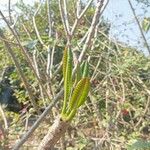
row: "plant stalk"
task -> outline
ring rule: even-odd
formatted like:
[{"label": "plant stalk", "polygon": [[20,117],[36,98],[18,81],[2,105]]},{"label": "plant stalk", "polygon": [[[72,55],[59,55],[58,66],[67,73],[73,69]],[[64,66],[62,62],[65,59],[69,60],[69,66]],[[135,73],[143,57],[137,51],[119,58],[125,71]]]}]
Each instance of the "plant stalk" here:
[{"label": "plant stalk", "polygon": [[43,139],[40,144],[38,148],[38,150],[53,150],[54,148],[54,146],[58,141],[65,133],[67,129],[69,126],[69,122],[65,121],[64,122],[60,116],[58,116],[55,121],[53,125],[49,128],[49,130],[47,134]]}]

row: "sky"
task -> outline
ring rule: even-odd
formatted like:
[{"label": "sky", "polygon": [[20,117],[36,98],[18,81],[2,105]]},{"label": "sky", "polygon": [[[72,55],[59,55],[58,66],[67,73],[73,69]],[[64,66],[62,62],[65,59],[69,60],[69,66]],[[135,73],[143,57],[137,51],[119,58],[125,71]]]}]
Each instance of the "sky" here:
[{"label": "sky", "polygon": [[[144,48],[143,40],[142,40],[140,32],[133,15],[129,5],[128,0],[110,0],[103,15],[105,19],[111,23],[110,35],[114,40],[118,40],[125,43],[135,47],[140,50],[141,50],[146,54],[148,54],[146,48]],[[141,8],[145,5],[139,4],[134,0],[131,0],[132,3],[136,11],[136,14],[141,22],[144,17],[142,16],[145,16],[150,17],[150,7],[146,9],[146,12]],[[7,10],[8,5],[7,7],[8,0],[0,0],[0,9],[4,11],[4,10]],[[24,2],[31,5],[35,1],[41,1],[39,0],[24,0]],[[150,31],[146,34],[145,35],[148,40],[150,46]],[[15,3],[20,0],[11,0],[14,5]],[[5,11],[6,14],[7,11]],[[0,22],[1,24],[1,19]]]},{"label": "sky", "polygon": [[[111,29],[110,33],[112,38],[124,42],[141,50],[146,54],[148,54],[146,48],[144,48],[143,39],[141,38],[141,34],[134,17],[132,13],[131,9],[129,5],[128,0],[110,0],[110,1],[104,13],[104,18],[108,20],[111,24]],[[144,11],[143,6],[145,6],[140,3],[139,5],[135,0],[131,0],[132,3],[134,8],[135,8],[136,14],[137,15],[140,22],[143,20],[144,16],[149,17],[150,17],[150,7],[145,10],[147,11]],[[150,31],[146,34],[145,35],[148,40],[148,41],[150,45]]]}]

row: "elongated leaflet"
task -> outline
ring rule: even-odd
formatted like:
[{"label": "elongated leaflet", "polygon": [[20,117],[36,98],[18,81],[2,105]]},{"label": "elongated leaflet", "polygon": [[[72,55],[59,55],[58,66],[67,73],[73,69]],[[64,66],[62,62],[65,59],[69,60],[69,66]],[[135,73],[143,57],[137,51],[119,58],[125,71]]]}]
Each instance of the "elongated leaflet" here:
[{"label": "elongated leaflet", "polygon": [[65,86],[67,86],[65,84],[66,80],[66,76],[67,62],[67,47],[66,47],[63,54],[63,71],[64,85],[64,99],[63,104],[62,113],[64,113],[66,109],[67,98],[66,95],[67,97],[66,90]]},{"label": "elongated leaflet", "polygon": [[62,59],[63,63],[63,77],[65,81],[66,68],[67,64],[67,47],[66,47],[63,53],[63,61]]},{"label": "elongated leaflet", "polygon": [[73,59],[72,52],[69,48],[68,50],[67,53],[67,61],[66,76],[66,80],[65,84],[66,82],[66,87],[64,88],[68,89],[67,92],[68,99],[70,97],[72,84],[72,75],[73,61],[72,63]]},{"label": "elongated leaflet", "polygon": [[82,92],[83,92],[83,88],[85,84],[87,79],[85,78],[84,78],[80,80],[77,84],[74,90],[71,98],[69,102],[69,109],[72,110],[72,109],[77,107],[78,101],[80,97]]},{"label": "elongated leaflet", "polygon": [[79,82],[82,76],[80,65],[80,63],[77,64],[76,74],[75,81],[75,85]]},{"label": "elongated leaflet", "polygon": [[70,113],[66,118],[66,121],[71,121],[75,115],[77,111],[77,109],[73,109]]},{"label": "elongated leaflet", "polygon": [[85,67],[85,61],[83,61],[80,67],[81,67],[81,73],[83,76],[84,65]]},{"label": "elongated leaflet", "polygon": [[64,101],[62,113],[65,113],[66,112],[67,102],[69,99],[71,91],[72,83],[72,53],[70,49],[68,48],[67,50],[65,49],[66,52],[64,52],[64,61],[63,59],[64,63],[63,61],[64,65],[63,67],[64,81]]},{"label": "elongated leaflet", "polygon": [[88,77],[89,71],[89,65],[87,61],[83,64],[82,75],[83,79],[84,77]]},{"label": "elongated leaflet", "polygon": [[79,98],[77,106],[79,108],[82,104],[83,106],[83,104],[85,101],[88,95],[88,94],[90,87],[90,79],[86,77],[85,79],[85,83],[83,89],[82,87],[82,92]]}]

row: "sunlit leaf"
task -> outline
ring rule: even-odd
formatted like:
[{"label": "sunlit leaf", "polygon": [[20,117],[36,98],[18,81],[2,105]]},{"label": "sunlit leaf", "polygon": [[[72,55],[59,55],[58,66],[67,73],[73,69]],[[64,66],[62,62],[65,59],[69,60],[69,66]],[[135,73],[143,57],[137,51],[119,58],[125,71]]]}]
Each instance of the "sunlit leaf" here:
[{"label": "sunlit leaf", "polygon": [[82,70],[82,77],[85,78],[83,77],[88,77],[89,73],[89,65],[87,61],[85,62],[84,62]]},{"label": "sunlit leaf", "polygon": [[73,57],[72,59],[73,55],[72,57],[72,51],[68,48],[66,48],[64,52],[63,61],[63,68],[64,84],[64,101],[62,113],[65,113],[66,112],[67,102],[69,99],[71,91],[72,83],[72,65],[73,67],[72,61]]},{"label": "sunlit leaf", "polygon": [[77,84],[74,90],[71,98],[69,102],[69,106],[70,110],[77,107],[77,103],[80,96],[83,91],[84,84],[86,83],[86,78],[84,78],[80,80]]},{"label": "sunlit leaf", "polygon": [[78,101],[77,107],[79,107],[84,104],[85,101],[88,95],[90,87],[90,79],[89,78],[85,78],[86,81],[85,82],[84,86],[82,90],[82,92]]}]

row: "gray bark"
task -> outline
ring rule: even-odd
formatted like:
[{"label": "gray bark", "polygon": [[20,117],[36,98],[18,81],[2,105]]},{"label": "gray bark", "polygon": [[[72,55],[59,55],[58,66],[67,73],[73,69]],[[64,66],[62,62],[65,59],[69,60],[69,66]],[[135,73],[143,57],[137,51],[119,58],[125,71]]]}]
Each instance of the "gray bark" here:
[{"label": "gray bark", "polygon": [[38,148],[38,150],[53,150],[55,145],[59,140],[65,133],[67,129],[69,126],[69,122],[63,121],[60,116],[55,120],[55,121],[53,125],[49,128],[49,130],[47,134],[43,139],[40,144]]}]

